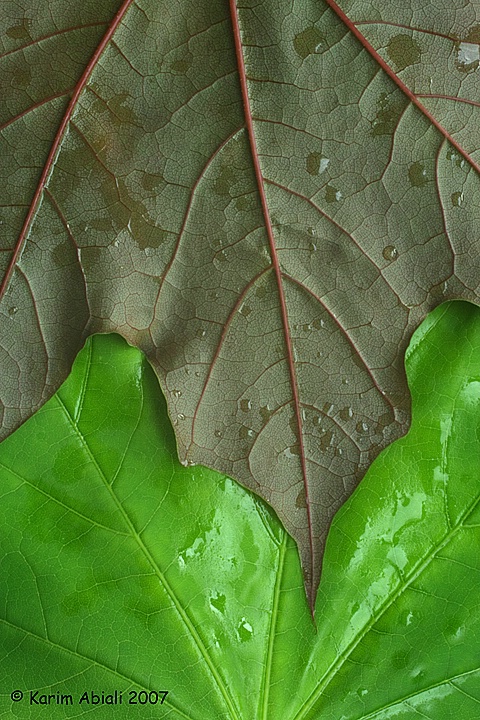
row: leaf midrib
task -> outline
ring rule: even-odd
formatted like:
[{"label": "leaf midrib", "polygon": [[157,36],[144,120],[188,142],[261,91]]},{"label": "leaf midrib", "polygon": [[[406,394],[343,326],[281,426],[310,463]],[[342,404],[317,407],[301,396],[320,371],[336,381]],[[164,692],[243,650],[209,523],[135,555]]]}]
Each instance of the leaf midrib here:
[{"label": "leaf midrib", "polygon": [[[81,433],[80,429],[71,416],[67,408],[59,397],[59,401],[63,407],[67,419],[83,446],[85,451],[103,482],[119,512],[123,517],[131,535],[138,545],[171,601],[173,606],[184,625],[200,655],[204,660],[217,687],[228,711],[233,720],[242,720],[232,700],[222,679],[208,653],[206,648],[193,623],[182,606],[173,589],[138,533],[123,505],[119,500],[92,452],[85,436]],[[141,414],[143,407],[143,391],[140,413]]]},{"label": "leaf midrib", "polygon": [[[464,678],[472,674],[480,672],[480,667],[478,667],[450,677],[410,694],[389,703],[365,715],[358,716],[355,720],[373,720],[378,714],[395,707],[407,701],[420,696],[444,685],[449,684],[453,684],[454,681],[460,678]],[[452,686],[457,690],[463,693],[462,689],[455,685]]]},{"label": "leaf midrib", "polygon": [[[129,677],[83,653],[71,649],[53,641],[47,637],[43,637],[21,626],[11,622],[4,618],[0,618],[0,622],[7,626],[23,633],[24,635],[41,642],[58,651],[72,656],[78,659],[83,660],[97,667],[110,673],[116,677],[128,682],[131,686],[135,686],[148,692],[152,689],[145,686]],[[180,715],[187,720],[196,720],[193,716],[187,715],[180,709],[166,699],[163,704],[169,706],[172,710]],[[30,689],[33,690],[52,689],[52,685],[42,686]],[[57,681],[54,685],[58,685],[66,680],[65,678]]]},{"label": "leaf midrib", "polygon": [[374,60],[388,76],[407,97],[410,101],[428,120],[451,144],[474,169],[480,174],[480,167],[463,147],[430,112],[419,100],[417,95],[402,81],[390,66],[381,56],[364,36],[353,21],[348,17],[334,0],[325,0],[325,2],[347,28],[352,33]]},{"label": "leaf midrib", "polygon": [[56,134],[46,162],[39,180],[28,211],[3,279],[0,285],[0,300],[2,299],[10,283],[16,265],[21,255],[29,234],[32,223],[43,193],[53,168],[65,134],[79,98],[100,58],[127,11],[135,0],[124,0],[121,6],[94,52],[75,88],[72,96]]},{"label": "leaf midrib", "polygon": [[292,341],[289,326],[288,313],[279,259],[269,210],[265,190],[265,181],[261,169],[248,90],[247,77],[243,52],[237,5],[236,0],[229,0],[240,85],[244,108],[245,122],[250,143],[253,165],[265,223],[265,228],[268,239],[272,264],[274,270],[280,303],[280,312],[283,325],[293,405],[298,434],[299,453],[303,483],[304,487],[308,529],[310,564],[308,571],[309,579],[305,584],[310,609],[313,619],[314,613],[315,591],[316,578],[315,561],[316,555],[314,546],[313,527],[309,489],[307,479],[306,455],[303,438],[303,426],[299,394],[296,376],[294,355]]},{"label": "leaf midrib", "polygon": [[[437,544],[420,559],[405,580],[379,608],[362,630],[362,631],[347,647],[321,678],[316,688],[292,720],[303,720],[316,703],[321,695],[363,639],[395,602],[426,569],[439,553],[454,537],[456,533],[464,528],[464,524],[480,503],[480,493],[459,517],[456,523]],[[452,416],[455,411],[457,396],[452,403]]]}]

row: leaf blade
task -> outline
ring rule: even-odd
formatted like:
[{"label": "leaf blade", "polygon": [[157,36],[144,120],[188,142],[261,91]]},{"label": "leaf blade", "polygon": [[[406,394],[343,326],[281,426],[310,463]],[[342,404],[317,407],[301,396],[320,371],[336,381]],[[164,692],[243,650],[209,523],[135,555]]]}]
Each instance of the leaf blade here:
[{"label": "leaf blade", "polygon": [[[369,7],[307,2],[292,13],[267,4],[259,9],[220,0],[197,5],[194,13],[185,1],[169,13],[145,0],[144,4],[119,3],[106,32],[83,71],[56,134],[5,276],[1,316],[5,373],[2,404],[5,425],[16,426],[57,389],[87,334],[116,331],[147,353],[165,389],[182,462],[204,463],[232,476],[270,502],[299,546],[312,610],[329,522],[380,450],[409,428],[410,400],[402,358],[413,330],[428,311],[445,299],[462,298],[478,302],[478,244],[474,241],[477,218],[478,170],[475,148],[464,146],[472,99],[469,75],[460,84],[469,103],[457,103],[464,127],[456,128],[423,103],[426,54],[416,37],[425,23],[424,36],[443,42],[446,65],[456,41],[432,30],[423,16],[415,27],[392,30],[388,6],[381,32],[392,32],[386,53],[370,31]],[[474,30],[465,28],[462,53],[477,41]]]},{"label": "leaf blade", "polygon": [[[1,446],[1,567],[7,580],[0,595],[1,665],[7,686],[0,707],[6,718],[12,712],[8,684],[49,692],[72,693],[77,700],[86,689],[123,690],[125,703],[129,690],[170,690],[167,707],[147,707],[148,717],[268,719],[280,716],[293,720],[344,718],[351,720],[427,717],[443,720],[459,714],[473,720],[478,708],[478,595],[479,494],[477,482],[480,324],[478,308],[456,304],[440,311],[419,334],[408,358],[414,405],[412,432],[385,451],[335,520],[328,544],[314,630],[304,596],[301,570],[295,545],[266,506],[227,478],[209,470],[179,466],[174,439],[154,375],[142,355],[115,336],[93,338],[77,360],[74,372],[57,396]],[[51,705],[52,717],[77,717],[92,707]],[[119,717],[145,717],[145,707],[116,706]],[[27,702],[14,705],[18,717],[28,717],[31,711]],[[98,707],[99,717],[107,717],[112,708]]]}]

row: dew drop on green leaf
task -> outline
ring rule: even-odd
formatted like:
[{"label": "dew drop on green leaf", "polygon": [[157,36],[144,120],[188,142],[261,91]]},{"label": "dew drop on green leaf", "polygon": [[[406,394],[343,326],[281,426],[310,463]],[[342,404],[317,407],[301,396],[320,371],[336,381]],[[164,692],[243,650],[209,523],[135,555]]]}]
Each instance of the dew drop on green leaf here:
[{"label": "dew drop on green leaf", "polygon": [[222,614],[224,614],[226,606],[226,595],[219,593],[211,596],[209,600],[211,607]]},{"label": "dew drop on green leaf", "polygon": [[252,639],[253,633],[253,629],[250,623],[249,624],[243,616],[240,622],[237,627],[237,631],[238,637],[241,642],[246,642]]}]

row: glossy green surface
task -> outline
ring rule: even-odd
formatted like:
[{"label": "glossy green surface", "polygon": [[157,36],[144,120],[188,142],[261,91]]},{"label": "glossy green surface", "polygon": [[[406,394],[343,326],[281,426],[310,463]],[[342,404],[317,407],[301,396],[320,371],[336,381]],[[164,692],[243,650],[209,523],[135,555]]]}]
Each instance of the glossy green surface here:
[{"label": "glossy green surface", "polygon": [[[381,454],[354,495],[337,515],[329,537],[314,626],[307,608],[296,547],[264,504],[225,477],[200,467],[182,467],[176,458],[173,433],[155,377],[142,355],[116,336],[95,336],[77,358],[72,375],[52,400],[0,447],[0,677],[0,718],[114,718],[226,720],[478,720],[480,712],[480,508],[480,311],[467,303],[440,307],[416,334],[408,355],[408,372],[414,401],[412,431]],[[128,706],[128,689],[169,690],[165,705]],[[110,692],[123,690],[122,706],[77,705],[84,691]],[[72,694],[75,705],[30,706],[27,691],[39,689],[39,694]],[[13,705],[8,696],[15,689],[26,691],[26,699]]]}]

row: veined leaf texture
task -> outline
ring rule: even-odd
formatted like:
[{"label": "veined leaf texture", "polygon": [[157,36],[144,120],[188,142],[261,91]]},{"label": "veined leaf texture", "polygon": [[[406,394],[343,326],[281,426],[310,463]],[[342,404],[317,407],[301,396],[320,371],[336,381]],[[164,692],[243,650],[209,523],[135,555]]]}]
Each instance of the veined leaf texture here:
[{"label": "veined leaf texture", "polygon": [[26,419],[59,388],[88,334],[116,331],[147,354],[165,392],[182,463],[203,463],[231,476],[269,501],[299,547],[310,606],[314,604],[325,540],[333,515],[358,483],[374,456],[410,427],[410,399],[404,368],[404,352],[414,329],[430,310],[448,298],[479,302],[479,124],[480,5],[469,2],[330,0],[214,0],[57,2],[25,0],[1,7],[1,196],[1,410],[4,438]]}]

